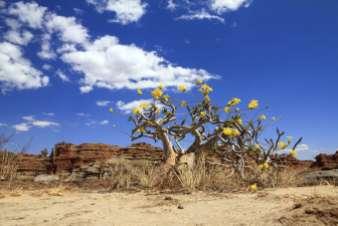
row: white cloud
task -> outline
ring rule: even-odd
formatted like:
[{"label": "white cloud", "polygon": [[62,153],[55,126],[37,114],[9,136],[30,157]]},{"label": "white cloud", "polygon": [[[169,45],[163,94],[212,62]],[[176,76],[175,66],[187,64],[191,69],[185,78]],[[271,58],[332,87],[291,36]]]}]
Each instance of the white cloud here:
[{"label": "white cloud", "polygon": [[171,10],[175,10],[177,7],[176,2],[175,4],[174,0],[168,0],[167,5],[167,9]]},{"label": "white cloud", "polygon": [[17,124],[12,127],[18,132],[26,132],[30,130],[31,126],[28,125],[28,123],[19,123],[21,124]]},{"label": "white cloud", "polygon": [[32,40],[33,36],[32,32],[26,31],[21,32],[17,30],[10,30],[6,32],[4,37],[5,39],[6,40],[14,44],[22,45],[26,45]]},{"label": "white cloud", "polygon": [[53,67],[51,65],[47,64],[43,64],[42,68],[47,71],[51,69]]},{"label": "white cloud", "polygon": [[129,102],[126,103],[122,101],[118,101],[116,104],[117,108],[127,114],[129,114],[133,108],[137,107],[142,103],[150,103],[154,100],[150,99],[139,99],[141,100],[136,100]]},{"label": "white cloud", "polygon": [[11,5],[9,9],[9,14],[10,14],[17,17],[21,22],[26,23],[31,27],[34,28],[41,28],[42,26],[43,18],[45,13],[47,9],[46,7],[39,6],[38,4],[34,2],[29,3],[25,3],[21,1]]},{"label": "white cloud", "polygon": [[189,14],[185,15],[182,15],[176,18],[176,19],[181,20],[216,20],[222,23],[224,23],[224,19],[222,17],[215,15],[211,14],[205,10],[204,9],[202,10],[197,12],[193,12]]},{"label": "white cloud", "polygon": [[210,7],[211,9],[219,14],[221,14],[225,12],[238,10],[241,6],[245,6],[249,4],[249,1],[247,0],[211,0],[211,4]]},{"label": "white cloud", "polygon": [[56,122],[45,120],[38,120],[33,117],[35,116],[30,115],[28,116],[23,116],[22,118],[25,122],[20,123],[12,126],[18,132],[26,132],[30,130],[31,128],[35,127],[39,128],[56,127],[60,126],[60,124]]},{"label": "white cloud", "polygon": [[123,89],[152,88],[157,86],[161,83],[165,86],[177,86],[178,83],[184,83],[191,87],[196,79],[207,80],[214,77],[204,70],[185,68],[178,66],[174,66],[161,57],[155,52],[148,52],[134,45],[126,45],[120,44],[118,38],[113,36],[104,36],[85,46],[84,50],[73,51],[63,54],[62,59],[67,63],[71,64],[74,70],[83,73],[84,77],[81,82],[81,92],[89,92],[95,87],[114,89]]},{"label": "white cloud", "polygon": [[[91,41],[87,29],[76,21],[76,17],[64,17],[51,12],[35,3],[27,3],[20,2],[13,4],[10,8],[10,13],[17,16],[17,20],[11,19],[6,20],[6,24],[13,30],[15,29],[20,30],[23,25],[22,23],[26,23],[30,28],[44,33],[41,39],[41,51],[37,54],[43,59],[60,59],[69,64],[73,70],[81,73],[83,77],[80,81],[80,89],[82,93],[87,93],[93,90],[94,87],[113,89],[123,89],[152,88],[157,86],[161,83],[165,86],[175,86],[179,83],[185,83],[190,88],[196,79],[208,80],[214,77],[205,70],[178,66],[171,63],[162,57],[155,51],[146,51],[132,44],[128,45],[120,43],[117,37],[108,35],[95,39]],[[19,52],[21,67],[13,66],[9,71],[7,64],[13,64],[12,60],[8,59],[7,52],[2,57],[0,49],[0,63],[4,62],[0,67],[0,81],[5,84],[6,89],[17,88],[23,89],[34,88],[39,88],[48,84],[49,78],[45,76],[39,71],[30,66],[30,62],[22,57],[21,49],[11,44],[11,48]],[[103,5],[105,10],[119,7],[131,10],[135,10],[134,4],[140,4],[145,10],[146,4],[141,1],[123,0],[125,1],[114,0],[116,1],[106,0],[98,5],[97,0],[90,0],[91,4],[95,4],[96,6]],[[55,51],[51,43],[52,39],[55,35],[61,43]],[[21,85],[22,78],[27,78],[31,83],[26,82]],[[2,67],[8,70],[2,73]],[[60,76],[60,78],[66,80],[66,76]],[[23,77],[18,72],[25,72]],[[15,71],[12,75],[8,75],[11,71]],[[32,11],[32,9],[37,11],[35,15]],[[48,71],[48,66],[43,68]],[[4,43],[8,46],[10,43]]]},{"label": "white cloud", "polygon": [[184,0],[167,0],[167,4],[166,8],[174,13],[178,12],[182,14],[175,19],[194,20],[217,20],[224,23],[224,18],[220,17],[225,13],[238,10],[242,7],[247,7],[253,0],[206,0],[202,1]]},{"label": "white cloud", "polygon": [[64,82],[70,82],[70,80],[61,70],[57,70],[57,72],[56,73],[59,78]]},{"label": "white cloud", "polygon": [[23,58],[21,50],[19,47],[8,42],[0,42],[0,89],[4,91],[16,88],[20,90],[23,89],[34,89],[46,86],[49,82],[49,78],[47,76],[43,76],[42,72],[32,67],[30,62],[26,59]]},{"label": "white cloud", "polygon": [[75,114],[78,116],[81,117],[89,117],[90,115],[91,114],[80,112]]},{"label": "white cloud", "polygon": [[106,11],[110,11],[115,13],[115,18],[111,21],[115,22],[120,23],[124,25],[134,22],[138,21],[146,12],[146,6],[148,5],[140,0],[87,0],[88,4],[93,4],[99,12]]},{"label": "white cloud", "polygon": [[43,59],[52,59],[56,58],[56,56],[55,52],[51,49],[50,42],[51,37],[50,34],[45,34],[42,38],[41,45],[41,49],[38,53],[38,56]]},{"label": "white cloud", "polygon": [[109,121],[107,120],[103,120],[98,123],[101,125],[108,125],[109,123]]},{"label": "white cloud", "polygon": [[98,100],[96,103],[97,106],[102,107],[108,106],[111,102],[112,101],[104,100]]},{"label": "white cloud", "polygon": [[9,126],[5,123],[0,123],[0,127],[6,127]]},{"label": "white cloud", "polygon": [[46,22],[46,26],[50,33],[51,32],[56,32],[59,34],[59,38],[64,42],[68,42],[78,44],[84,44],[86,43],[89,36],[87,32],[87,29],[80,24],[76,22],[76,18],[74,17],[68,17],[60,16],[52,13],[47,15]]},{"label": "white cloud", "polygon": [[43,128],[54,126],[59,126],[59,123],[54,122],[50,121],[42,120],[35,120],[31,122],[32,126]]},{"label": "white cloud", "polygon": [[26,121],[30,121],[30,122],[34,120],[34,116],[33,115],[29,115],[27,116],[23,116],[22,119]]}]

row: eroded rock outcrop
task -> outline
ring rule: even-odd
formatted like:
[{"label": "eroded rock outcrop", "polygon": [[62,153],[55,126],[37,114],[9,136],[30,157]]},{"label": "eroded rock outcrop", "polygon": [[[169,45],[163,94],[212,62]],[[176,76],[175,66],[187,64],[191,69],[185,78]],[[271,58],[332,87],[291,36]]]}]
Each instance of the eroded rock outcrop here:
[{"label": "eroded rock outcrop", "polygon": [[338,169],[338,151],[337,149],[336,153],[332,154],[333,155],[327,154],[320,154],[315,157],[315,161],[316,160],[312,165],[313,168],[320,168],[321,170],[325,170]]}]

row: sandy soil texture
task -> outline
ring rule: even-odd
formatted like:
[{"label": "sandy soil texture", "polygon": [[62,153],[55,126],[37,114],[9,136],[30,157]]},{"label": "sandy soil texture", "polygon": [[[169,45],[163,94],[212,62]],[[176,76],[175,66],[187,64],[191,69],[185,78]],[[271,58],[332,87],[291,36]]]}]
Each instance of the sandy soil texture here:
[{"label": "sandy soil texture", "polygon": [[[324,198],[332,204],[331,210],[338,211],[338,204],[333,201],[338,200],[338,187],[328,186],[318,186],[316,187],[270,189],[254,193],[229,194],[223,193],[208,193],[198,192],[186,195],[182,194],[163,194],[147,192],[129,193],[111,193],[68,191],[60,188],[56,189],[14,192],[9,194],[2,191],[0,197],[0,225],[6,226],[17,225],[23,226],[58,225],[69,225],[77,226],[96,225],[100,226],[111,225],[194,225],[283,225],[335,225],[334,213],[330,215],[332,219],[326,222],[313,215],[311,219],[297,219],[298,215],[307,216],[308,209],[301,209],[305,206],[304,201],[315,198],[320,200]],[[326,208],[331,207],[327,203],[323,203]],[[317,209],[321,207],[317,205]]]}]

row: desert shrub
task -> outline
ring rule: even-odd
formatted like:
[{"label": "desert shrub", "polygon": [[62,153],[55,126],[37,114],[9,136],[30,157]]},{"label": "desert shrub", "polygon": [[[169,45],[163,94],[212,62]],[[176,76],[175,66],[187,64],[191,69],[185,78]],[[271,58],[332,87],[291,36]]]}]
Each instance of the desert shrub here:
[{"label": "desert shrub", "polygon": [[132,178],[134,174],[135,170],[132,165],[129,161],[122,158],[117,158],[115,159],[111,159],[107,167],[108,168],[110,187],[112,189],[119,189],[117,190],[124,189],[130,189],[132,181]]}]

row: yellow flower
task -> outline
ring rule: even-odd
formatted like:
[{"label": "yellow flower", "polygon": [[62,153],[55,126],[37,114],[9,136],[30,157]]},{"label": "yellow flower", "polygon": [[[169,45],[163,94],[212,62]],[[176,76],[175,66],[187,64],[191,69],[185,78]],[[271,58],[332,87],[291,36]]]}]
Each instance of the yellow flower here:
[{"label": "yellow flower", "polygon": [[154,99],[159,99],[163,94],[163,92],[161,88],[155,88],[152,92],[151,94]]},{"label": "yellow flower", "polygon": [[252,192],[257,192],[258,188],[256,183],[253,184],[249,186],[249,190]]},{"label": "yellow flower", "polygon": [[186,107],[187,106],[187,102],[185,101],[181,101],[180,106],[182,107]]},{"label": "yellow flower", "polygon": [[177,85],[179,86],[177,87],[180,92],[186,92],[187,88],[185,84],[179,84],[181,85]]},{"label": "yellow flower", "polygon": [[231,110],[231,108],[227,106],[225,107],[224,108],[224,112],[229,113]]},{"label": "yellow flower", "polygon": [[265,171],[269,169],[270,167],[269,163],[268,162],[264,162],[264,163],[258,165],[258,167],[261,171]]},{"label": "yellow flower", "polygon": [[234,98],[232,99],[229,101],[228,101],[227,105],[231,107],[234,106],[238,105],[241,101],[242,100],[238,98]]},{"label": "yellow flower", "polygon": [[242,125],[243,123],[243,121],[241,117],[236,117],[234,120],[237,124]]},{"label": "yellow flower", "polygon": [[248,105],[248,109],[252,110],[258,108],[259,104],[259,101],[254,99],[255,100],[251,100]]},{"label": "yellow flower", "polygon": [[278,148],[281,150],[283,150],[288,147],[288,144],[282,141],[278,142]]},{"label": "yellow flower", "polygon": [[144,94],[143,93],[142,89],[138,88],[137,90],[137,94],[140,95]]},{"label": "yellow flower", "polygon": [[142,110],[140,107],[136,107],[132,109],[132,113],[135,115],[141,114]]},{"label": "yellow flower", "polygon": [[266,120],[267,116],[266,118],[266,115],[263,114],[259,116],[259,120],[262,121]]},{"label": "yellow flower", "polygon": [[113,112],[113,108],[109,108],[109,112],[113,113],[111,112]]},{"label": "yellow flower", "polygon": [[200,92],[205,95],[207,95],[214,90],[209,86],[210,85],[204,84],[200,87]]},{"label": "yellow flower", "polygon": [[205,111],[201,111],[200,114],[200,118],[204,118],[206,116],[206,112]]},{"label": "yellow flower", "polygon": [[293,149],[288,153],[294,158],[297,158],[298,155],[297,150]]},{"label": "yellow flower", "polygon": [[239,136],[240,134],[240,132],[236,129],[230,127],[227,127],[223,128],[223,134],[226,136],[232,137]]}]

